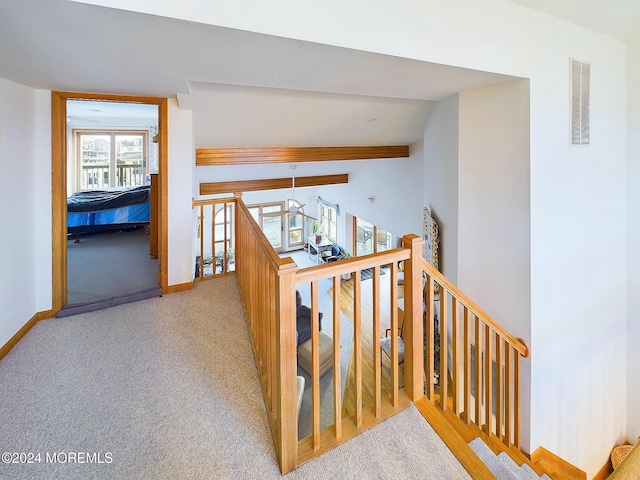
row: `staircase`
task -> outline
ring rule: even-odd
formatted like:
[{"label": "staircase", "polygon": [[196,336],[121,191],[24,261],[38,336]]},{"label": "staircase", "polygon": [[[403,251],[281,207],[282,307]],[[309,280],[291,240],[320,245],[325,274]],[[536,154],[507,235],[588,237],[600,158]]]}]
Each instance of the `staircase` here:
[{"label": "staircase", "polygon": [[471,448],[495,476],[499,480],[535,480],[542,479],[551,480],[547,474],[538,475],[530,466],[525,463],[518,465],[506,452],[500,452],[497,456],[480,437],[477,437],[468,444]]},{"label": "staircase", "polygon": [[515,446],[508,447],[493,434],[487,435],[485,431],[473,423],[467,423],[449,410],[442,410],[438,400],[435,404],[424,398],[414,402],[417,408],[438,434],[444,442],[474,479],[479,480],[543,479],[548,480],[586,480],[586,474],[572,465],[553,455],[545,455],[543,459],[538,453],[530,458]]}]

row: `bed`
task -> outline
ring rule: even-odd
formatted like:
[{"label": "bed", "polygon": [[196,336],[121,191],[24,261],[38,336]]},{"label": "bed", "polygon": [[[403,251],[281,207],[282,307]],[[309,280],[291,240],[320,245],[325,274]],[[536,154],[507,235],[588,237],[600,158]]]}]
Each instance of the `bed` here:
[{"label": "bed", "polygon": [[77,192],[67,198],[67,227],[68,235],[77,237],[81,235],[125,229],[149,224],[150,218],[150,185],[119,188],[104,190],[91,190]]}]

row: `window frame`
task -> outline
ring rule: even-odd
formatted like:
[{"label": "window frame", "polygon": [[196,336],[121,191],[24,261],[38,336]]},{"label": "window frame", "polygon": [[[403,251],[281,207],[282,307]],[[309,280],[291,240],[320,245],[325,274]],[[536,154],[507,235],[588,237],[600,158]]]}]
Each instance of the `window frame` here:
[{"label": "window frame", "polygon": [[[73,187],[73,191],[81,191],[92,190],[98,188],[110,188],[123,187],[117,185],[117,166],[116,137],[129,135],[134,136],[142,136],[142,182],[134,186],[145,185],[147,176],[149,173],[149,156],[150,152],[149,139],[149,131],[142,129],[92,129],[81,128],[71,130],[75,145],[75,155],[70,165],[75,171],[75,181]],[[89,188],[88,183],[85,189],[82,183],[82,158],[83,154],[82,145],[82,137],[91,135],[100,136],[109,136],[109,180],[108,185],[104,185],[100,187]]]},{"label": "window frame", "polygon": [[335,207],[330,207],[320,204],[320,223],[322,227],[326,227],[323,232],[326,237],[332,242],[336,243],[338,238],[338,233],[337,210]]}]

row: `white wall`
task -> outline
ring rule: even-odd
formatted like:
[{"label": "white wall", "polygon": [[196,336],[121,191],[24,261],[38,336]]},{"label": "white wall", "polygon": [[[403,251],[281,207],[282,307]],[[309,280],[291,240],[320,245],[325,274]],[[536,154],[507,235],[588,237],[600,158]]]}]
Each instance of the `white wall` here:
[{"label": "white wall", "polygon": [[445,100],[438,102],[432,112],[425,130],[424,143],[425,152],[424,157],[424,205],[431,208],[431,213],[439,226],[440,247],[439,252],[439,269],[454,285],[458,283],[458,158],[459,128],[458,124],[459,114],[459,95],[454,95]]},{"label": "white wall", "polygon": [[[344,225],[348,214],[358,216],[398,236],[408,233],[421,233],[422,171],[422,150],[413,146],[410,150],[410,158],[384,159],[369,161],[356,160],[350,161],[298,163],[295,172],[296,177],[336,174],[349,174],[349,183],[319,187],[295,188],[295,199],[305,204],[305,213],[315,218],[319,217],[319,207],[316,200],[318,195],[330,202],[339,204],[341,213],[339,220],[338,243],[349,248],[344,235],[351,225]],[[288,164],[198,167],[195,175],[199,183],[238,180],[290,177],[292,172]],[[242,198],[246,204],[284,200],[291,197],[291,189],[276,191],[248,192]],[[371,204],[367,197],[374,197],[375,201]]]},{"label": "white wall", "polygon": [[[458,286],[516,338],[522,338],[531,346],[530,281],[529,126],[529,81],[521,80],[500,85],[464,92],[459,95],[458,222]],[[521,372],[521,404],[523,447],[529,451],[530,395],[530,359],[523,361]]]},{"label": "white wall", "polygon": [[458,222],[458,285],[510,332],[529,341],[530,284],[529,125],[529,94],[528,81],[524,80],[460,93],[459,98]]},{"label": "white wall", "polygon": [[640,433],[640,412],[637,407],[640,403],[640,360],[638,354],[640,342],[640,271],[637,267],[640,263],[640,201],[640,38],[629,49],[627,54],[628,62],[628,82],[627,87],[628,97],[627,156],[627,222],[628,234],[627,238],[628,296],[628,332],[627,339],[628,369],[627,380],[628,395],[627,404],[628,428],[625,439],[634,444]]},{"label": "white wall", "polygon": [[36,284],[35,289],[37,297],[37,305],[36,310],[40,312],[50,310],[52,306],[52,259],[51,248],[52,244],[51,173],[51,91],[36,90],[36,156],[35,160],[36,166],[36,172],[33,178],[36,196],[35,201],[35,236]]},{"label": "white wall", "polygon": [[37,91],[0,78],[0,217],[2,224],[0,231],[0,311],[0,345],[4,345],[38,310],[37,291],[37,262],[41,257],[36,247],[37,217],[33,215],[36,210],[37,188],[40,186],[37,164],[36,117]]},{"label": "white wall", "polygon": [[193,260],[195,256],[193,241],[195,229],[195,215],[192,205],[194,183],[195,150],[193,139],[192,112],[188,110],[180,110],[175,99],[168,99],[168,119],[169,127],[168,150],[168,170],[167,174],[168,190],[168,285],[178,285],[190,282],[193,278]]},{"label": "white wall", "polygon": [[[626,286],[625,115],[626,52],[624,46],[604,37],[597,42],[585,32],[572,31],[566,42],[556,42],[555,48],[549,46],[545,61],[547,73],[541,72],[531,80],[531,138],[532,332],[532,416],[531,435],[533,445],[542,445],[593,475],[607,462],[609,452],[626,429],[626,322],[627,306]],[[591,144],[587,147],[569,147],[568,87],[569,83],[568,60],[571,56],[591,62]]]}]

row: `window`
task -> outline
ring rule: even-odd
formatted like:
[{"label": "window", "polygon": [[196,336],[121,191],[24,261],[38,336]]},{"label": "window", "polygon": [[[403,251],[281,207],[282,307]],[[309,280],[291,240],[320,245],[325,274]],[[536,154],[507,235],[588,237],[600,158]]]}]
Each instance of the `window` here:
[{"label": "window", "polygon": [[320,216],[321,225],[320,223],[320,229],[327,238],[333,242],[337,242],[337,212],[336,208],[326,206],[322,204],[320,206],[321,209]]},{"label": "window", "polygon": [[213,240],[215,263],[215,273],[223,273],[229,271],[233,271],[235,268],[233,244],[233,224],[234,212],[232,203],[224,203],[215,207],[216,211],[213,228]]},{"label": "window", "polygon": [[283,234],[284,202],[274,202],[262,204],[252,205],[246,206],[260,227],[268,240],[276,252],[280,253],[284,251],[283,246]]},{"label": "window", "polygon": [[290,211],[291,207],[296,207],[300,213],[290,213],[288,216],[288,244],[289,248],[303,245],[304,239],[303,225],[304,211],[302,204],[296,200],[292,199],[287,199],[287,210]]},{"label": "window", "polygon": [[381,252],[392,248],[392,234],[389,232],[359,218],[354,217],[354,247],[353,251],[359,256]]},{"label": "window", "polygon": [[77,151],[75,166],[76,174],[76,190],[99,189],[114,187],[123,187],[144,185],[148,171],[147,158],[147,131],[75,131]]}]

